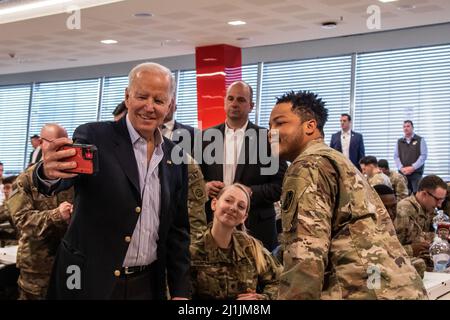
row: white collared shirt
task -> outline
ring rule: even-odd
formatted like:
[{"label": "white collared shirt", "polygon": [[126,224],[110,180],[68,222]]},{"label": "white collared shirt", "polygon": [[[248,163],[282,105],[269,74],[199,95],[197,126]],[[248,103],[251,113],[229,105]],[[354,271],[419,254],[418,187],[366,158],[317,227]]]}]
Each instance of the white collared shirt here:
[{"label": "white collared shirt", "polygon": [[35,148],[32,154],[31,162],[29,163],[33,164],[36,163],[36,160],[41,149],[41,147],[39,146],[36,148]]},{"label": "white collared shirt", "polygon": [[241,128],[234,130],[229,127],[225,121],[225,125],[224,153],[223,176],[223,181],[225,185],[231,185],[234,181],[236,169],[238,162],[239,156],[244,138],[246,129],[248,124],[248,120]]},{"label": "white collared shirt", "polygon": [[155,134],[160,136],[155,141],[155,148],[150,161],[147,161],[147,142],[134,128],[131,123],[127,114],[126,119],[127,128],[130,136],[137,165],[139,177],[139,183],[142,199],[142,209],[133,233],[131,239],[123,264],[124,267],[139,266],[149,265],[157,259],[157,246],[159,225],[160,221],[159,218],[161,207],[160,201],[161,193],[161,187],[159,177],[159,169],[158,165],[162,161],[164,153],[162,147],[163,139],[159,130]]},{"label": "white collared shirt", "polygon": [[175,120],[173,119],[163,124],[162,132],[163,136],[169,139],[170,140],[172,140],[173,133],[175,124]]},{"label": "white collared shirt", "polygon": [[341,131],[341,140],[342,152],[348,159],[349,157],[349,151],[351,136],[351,130],[349,130],[346,132],[345,133],[342,129]]}]

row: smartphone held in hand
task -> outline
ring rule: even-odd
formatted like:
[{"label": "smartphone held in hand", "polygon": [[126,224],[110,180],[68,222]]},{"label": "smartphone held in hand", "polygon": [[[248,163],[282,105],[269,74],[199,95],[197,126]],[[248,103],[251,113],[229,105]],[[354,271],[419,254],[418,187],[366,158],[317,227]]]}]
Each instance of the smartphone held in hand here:
[{"label": "smartphone held in hand", "polygon": [[96,146],[92,145],[82,144],[73,144],[64,146],[59,150],[75,149],[77,153],[73,156],[64,159],[65,162],[71,162],[73,161],[77,163],[77,167],[73,169],[65,170],[65,172],[75,173],[82,174],[88,174],[88,175],[96,173],[98,171],[97,150]]}]

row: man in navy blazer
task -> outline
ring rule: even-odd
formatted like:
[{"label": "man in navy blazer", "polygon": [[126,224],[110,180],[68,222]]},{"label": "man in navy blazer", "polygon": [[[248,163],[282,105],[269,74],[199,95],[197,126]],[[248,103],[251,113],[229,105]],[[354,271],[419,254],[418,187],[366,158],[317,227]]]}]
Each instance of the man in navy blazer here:
[{"label": "man in navy blazer", "polygon": [[351,129],[351,115],[343,113],[340,118],[341,130],[332,135],[330,147],[342,153],[360,170],[359,162],[365,155],[365,150],[364,145],[363,138],[362,134],[355,132]]},{"label": "man in navy blazer", "polygon": [[74,212],[67,232],[58,250],[50,282],[48,297],[54,299],[166,299],[166,287],[173,299],[188,298],[190,294],[189,226],[187,208],[187,164],[177,164],[170,156],[175,146],[169,139],[163,138],[159,129],[167,112],[175,86],[170,70],[156,63],[145,63],[135,67],[130,73],[125,96],[128,114],[119,121],[88,123],[77,128],[73,137],[74,142],[95,145],[98,149],[98,172],[93,175],[78,175],[65,171],[76,167],[76,162],[62,161],[75,153],[73,149],[59,150],[60,146],[73,142],[66,138],[56,139],[50,144],[49,152],[34,172],[34,182],[44,194],[53,194],[74,185],[75,189]]}]

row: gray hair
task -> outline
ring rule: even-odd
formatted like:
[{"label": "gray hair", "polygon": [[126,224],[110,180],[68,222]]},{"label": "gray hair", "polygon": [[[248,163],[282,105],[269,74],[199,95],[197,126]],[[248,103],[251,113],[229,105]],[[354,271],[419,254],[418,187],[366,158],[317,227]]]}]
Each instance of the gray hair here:
[{"label": "gray hair", "polygon": [[159,72],[164,73],[170,78],[170,96],[172,97],[175,93],[176,84],[174,76],[173,76],[171,70],[166,67],[162,65],[156,63],[150,62],[146,62],[138,65],[133,68],[130,72],[128,76],[128,86],[129,88],[132,84],[138,73],[142,71],[155,71]]}]

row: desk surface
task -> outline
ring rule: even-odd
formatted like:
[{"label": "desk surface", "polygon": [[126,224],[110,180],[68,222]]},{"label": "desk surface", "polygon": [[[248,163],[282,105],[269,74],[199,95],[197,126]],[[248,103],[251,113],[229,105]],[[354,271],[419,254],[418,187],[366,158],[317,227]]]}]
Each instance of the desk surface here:
[{"label": "desk surface", "polygon": [[426,290],[430,300],[450,300],[450,273],[425,272],[424,278],[423,280],[424,286]]},{"label": "desk surface", "polygon": [[16,263],[17,251],[18,246],[10,246],[8,247],[0,248],[0,264],[11,265],[9,264],[14,264]]}]

